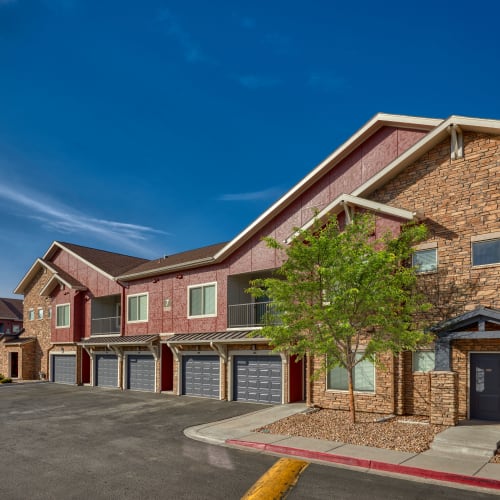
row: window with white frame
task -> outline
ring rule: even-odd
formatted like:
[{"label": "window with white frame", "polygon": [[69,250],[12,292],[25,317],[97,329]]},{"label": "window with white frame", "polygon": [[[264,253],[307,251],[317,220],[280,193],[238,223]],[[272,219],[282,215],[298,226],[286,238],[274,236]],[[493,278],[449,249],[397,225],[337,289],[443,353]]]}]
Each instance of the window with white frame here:
[{"label": "window with white frame", "polygon": [[413,367],[413,372],[428,372],[434,370],[435,364],[435,352],[430,350],[414,351],[412,363]]},{"label": "window with white frame", "polygon": [[19,333],[21,329],[20,325],[16,325],[18,324],[14,325],[13,326],[13,333]]},{"label": "window with white frame", "polygon": [[34,309],[30,308],[28,311],[28,319],[29,321],[33,321],[35,318],[35,314]]},{"label": "window with white frame", "polygon": [[129,295],[127,299],[127,322],[143,322],[148,321],[148,294],[146,293],[141,294]]},{"label": "window with white frame", "polygon": [[44,312],[42,307],[38,307],[40,308],[37,308],[37,319],[42,320],[44,316]]},{"label": "window with white frame", "polygon": [[[355,391],[364,392],[375,392],[375,367],[372,361],[365,359],[356,365],[353,371],[353,385]],[[348,374],[346,369],[342,367],[335,367],[327,373],[327,390],[348,390]],[[355,358],[359,359],[362,355],[362,353],[358,353]]]},{"label": "window with white frame", "polygon": [[60,305],[56,305],[56,328],[70,327],[70,304],[62,304]]},{"label": "window with white frame", "polygon": [[412,264],[416,269],[417,273],[432,272],[437,270],[437,248],[430,248],[426,249],[416,250],[413,254],[413,260]]},{"label": "window with white frame", "polygon": [[495,239],[487,239],[480,241],[472,241],[472,266],[478,266],[492,264],[496,264],[500,263],[500,237]]},{"label": "window with white frame", "polygon": [[47,312],[47,318],[50,319],[52,318],[52,308],[50,307],[48,307]]},{"label": "window with white frame", "polygon": [[189,317],[212,316],[216,316],[216,283],[207,283],[207,284],[191,286],[188,290],[189,297],[188,295],[189,304],[188,309],[189,313]]}]

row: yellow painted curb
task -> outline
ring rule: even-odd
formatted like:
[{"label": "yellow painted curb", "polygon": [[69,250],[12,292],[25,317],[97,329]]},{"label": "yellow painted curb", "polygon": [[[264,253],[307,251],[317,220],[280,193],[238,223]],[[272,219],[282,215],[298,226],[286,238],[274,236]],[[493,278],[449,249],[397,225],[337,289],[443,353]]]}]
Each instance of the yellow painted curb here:
[{"label": "yellow painted curb", "polygon": [[245,494],[241,500],[280,500],[283,496],[297,481],[299,476],[302,472],[310,463],[301,460],[286,458],[281,458],[264,474],[260,478]]}]

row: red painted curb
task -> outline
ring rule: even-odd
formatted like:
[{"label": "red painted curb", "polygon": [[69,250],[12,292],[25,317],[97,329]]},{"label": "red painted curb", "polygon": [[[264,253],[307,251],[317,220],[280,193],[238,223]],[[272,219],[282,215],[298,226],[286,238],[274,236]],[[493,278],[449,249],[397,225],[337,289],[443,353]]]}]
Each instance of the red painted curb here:
[{"label": "red painted curb", "polygon": [[401,474],[473,486],[500,490],[500,480],[491,479],[439,471],[383,462],[340,455],[323,452],[319,452],[271,444],[259,443],[234,439],[230,439],[225,442],[230,445],[234,445],[252,448],[277,453],[330,462],[376,470]]}]

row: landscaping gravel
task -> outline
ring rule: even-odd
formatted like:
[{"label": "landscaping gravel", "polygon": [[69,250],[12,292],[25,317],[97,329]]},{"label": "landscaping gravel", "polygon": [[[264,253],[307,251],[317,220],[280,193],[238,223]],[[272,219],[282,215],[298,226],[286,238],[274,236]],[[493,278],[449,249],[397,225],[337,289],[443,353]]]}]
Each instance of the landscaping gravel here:
[{"label": "landscaping gravel", "polygon": [[427,450],[435,435],[447,428],[447,426],[430,424],[427,418],[418,416],[394,417],[386,415],[357,412],[356,423],[352,424],[350,420],[350,413],[346,411],[322,409],[314,412],[297,414],[278,421],[257,430],[260,432],[323,439],[352,444],[369,446],[407,452],[413,452],[417,453]]}]

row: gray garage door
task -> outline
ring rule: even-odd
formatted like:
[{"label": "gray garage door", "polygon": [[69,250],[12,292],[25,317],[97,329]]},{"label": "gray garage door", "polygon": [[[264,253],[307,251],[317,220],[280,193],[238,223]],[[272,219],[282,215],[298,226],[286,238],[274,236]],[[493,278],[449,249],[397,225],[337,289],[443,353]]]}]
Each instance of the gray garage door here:
[{"label": "gray garage door", "polygon": [[57,383],[74,384],[76,383],[76,355],[52,355],[52,381]]},{"label": "gray garage door", "polygon": [[95,360],[96,364],[95,373],[95,385],[103,387],[118,387],[118,360],[116,355],[96,355]]},{"label": "gray garage door", "polygon": [[182,357],[182,385],[183,389],[182,393],[186,395],[198,396],[214,398],[219,398],[220,380],[220,362],[218,356],[207,356],[187,355]]},{"label": "gray garage door", "polygon": [[153,356],[145,355],[129,355],[127,358],[127,388],[132,390],[151,391],[155,391],[155,362]]},{"label": "gray garage door", "polygon": [[233,394],[233,399],[239,401],[245,401],[275,404],[281,404],[282,400],[282,362],[281,357],[277,356],[234,356],[234,363]]}]

